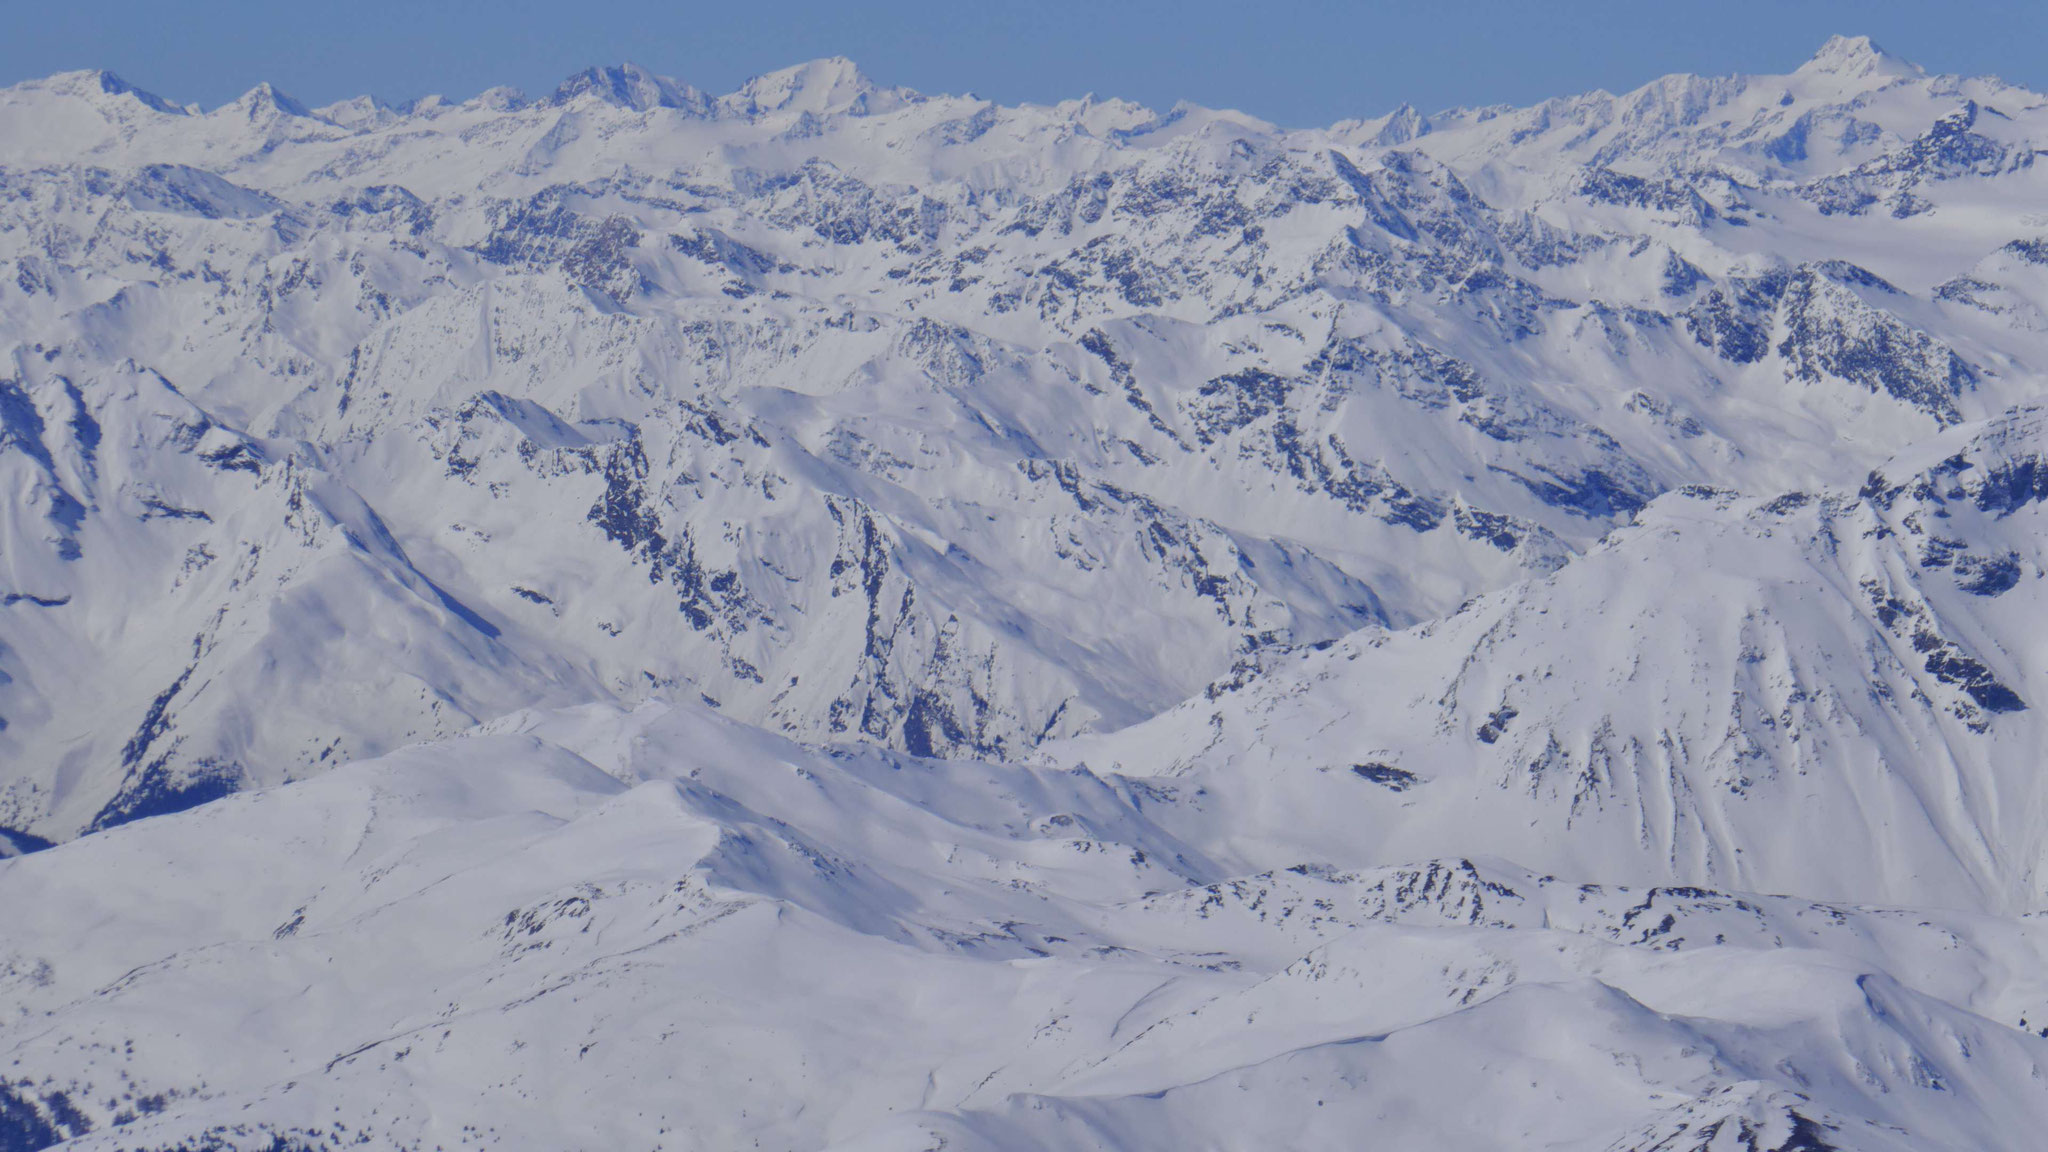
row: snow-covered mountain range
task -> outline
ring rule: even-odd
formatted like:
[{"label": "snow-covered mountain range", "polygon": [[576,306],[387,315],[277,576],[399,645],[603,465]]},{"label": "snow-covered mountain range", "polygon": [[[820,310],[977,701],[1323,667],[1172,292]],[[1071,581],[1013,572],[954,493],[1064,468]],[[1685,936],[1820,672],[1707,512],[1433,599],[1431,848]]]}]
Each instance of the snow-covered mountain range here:
[{"label": "snow-covered mountain range", "polygon": [[2032,1149],[2048,1113],[2048,788],[2039,783],[2048,735],[2048,195],[2048,97],[1990,79],[1931,75],[1861,39],[1836,38],[1791,76],[1667,77],[1633,92],[1284,130],[1240,113],[1087,99],[1022,108],[877,86],[844,59],[810,62],[717,97],[631,65],[585,71],[548,96],[304,106],[266,85],[217,110],[185,109],[100,72],[0,89],[0,814],[0,1151],[102,1149],[1515,1147],[1650,1152]]}]

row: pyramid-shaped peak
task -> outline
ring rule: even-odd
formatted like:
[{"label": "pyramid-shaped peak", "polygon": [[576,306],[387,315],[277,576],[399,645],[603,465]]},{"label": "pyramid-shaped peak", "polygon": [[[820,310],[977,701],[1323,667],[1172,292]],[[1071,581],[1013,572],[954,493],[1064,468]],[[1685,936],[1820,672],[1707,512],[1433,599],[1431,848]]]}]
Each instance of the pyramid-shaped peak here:
[{"label": "pyramid-shaped peak", "polygon": [[907,94],[899,90],[878,88],[850,58],[833,56],[762,74],[749,80],[724,102],[734,111],[747,116],[787,112],[821,115],[843,112],[861,114],[884,111],[901,103]]},{"label": "pyramid-shaped peak", "polygon": [[582,96],[592,96],[606,103],[639,111],[662,107],[702,110],[706,99],[692,87],[628,62],[615,65],[591,67],[565,80],[552,95],[551,102],[561,104]]},{"label": "pyramid-shaped peak", "polygon": [[1408,143],[1430,132],[1431,126],[1425,116],[1411,104],[1404,102],[1385,117],[1381,127],[1374,139],[1375,143],[1390,147]]},{"label": "pyramid-shaped peak", "polygon": [[1827,75],[1850,79],[1890,77],[1911,77],[1923,75],[1925,71],[1911,62],[1886,51],[1867,36],[1849,36],[1837,35],[1832,37],[1797,72],[1802,75]]},{"label": "pyramid-shaped peak", "polygon": [[220,111],[253,119],[269,115],[284,115],[298,117],[310,117],[314,115],[308,108],[292,97],[276,89],[268,82],[261,82],[235,101],[223,107]]}]

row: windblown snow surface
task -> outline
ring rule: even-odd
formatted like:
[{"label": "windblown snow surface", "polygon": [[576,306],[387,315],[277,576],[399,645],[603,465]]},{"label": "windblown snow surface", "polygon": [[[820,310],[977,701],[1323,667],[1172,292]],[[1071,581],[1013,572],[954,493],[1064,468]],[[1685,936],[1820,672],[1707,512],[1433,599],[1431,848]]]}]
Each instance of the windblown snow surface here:
[{"label": "windblown snow surface", "polygon": [[1284,130],[1236,112],[1092,100],[1018,107],[876,86],[843,59],[806,63],[717,97],[632,66],[591,69],[549,95],[305,107],[266,85],[212,112],[177,106],[100,72],[0,89],[0,970],[0,1151],[337,1152],[341,1149],[1353,1149],[1824,1152],[2041,1149],[2048,1124],[2048,304],[2048,98],[1992,79],[1930,75],[1860,39],[1837,39],[1791,76],[1664,78],[1637,91]]}]

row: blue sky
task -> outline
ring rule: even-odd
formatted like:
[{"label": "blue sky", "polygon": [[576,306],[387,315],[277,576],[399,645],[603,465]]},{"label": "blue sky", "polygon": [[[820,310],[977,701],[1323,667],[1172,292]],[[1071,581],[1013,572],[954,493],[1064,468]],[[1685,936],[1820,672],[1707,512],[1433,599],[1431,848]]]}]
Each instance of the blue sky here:
[{"label": "blue sky", "polygon": [[876,80],[934,92],[972,92],[1006,102],[1047,101],[1093,92],[1164,107],[1180,99],[1239,109],[1294,127],[1378,114],[1406,100],[1428,111],[1453,105],[1522,102],[1599,87],[1621,91],[1668,72],[1783,71],[1794,67],[1832,33],[1864,34],[1935,71],[1986,72],[2048,90],[2048,4],[2040,0],[1700,0],[1696,2],[1587,0],[1457,0],[1404,4],[1285,0],[1256,4],[1198,0],[1024,0],[996,5],[957,0],[728,0],[722,3],[634,0],[332,0],[315,4],[257,0],[0,0],[9,10],[0,32],[0,84],[73,68],[105,67],[171,99],[214,107],[264,79],[312,104],[368,92],[395,101],[435,92],[461,98],[498,83],[541,94],[584,65],[631,60],[714,92],[728,91],[749,75],[822,55],[850,55]]}]

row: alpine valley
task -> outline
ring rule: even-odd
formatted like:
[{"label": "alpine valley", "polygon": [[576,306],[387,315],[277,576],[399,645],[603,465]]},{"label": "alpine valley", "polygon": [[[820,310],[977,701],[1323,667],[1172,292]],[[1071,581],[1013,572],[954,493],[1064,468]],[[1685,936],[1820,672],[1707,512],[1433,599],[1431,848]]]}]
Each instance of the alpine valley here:
[{"label": "alpine valley", "polygon": [[486,1149],[1425,1149],[1453,1152],[2036,1152],[2048,1123],[2048,97],[1992,79],[1932,75],[1860,38],[1837,38],[1790,76],[1666,77],[1636,91],[1286,130],[1237,112],[1086,99],[1020,108],[876,85],[844,59],[812,61],[716,96],[631,65],[587,70],[552,93],[306,107],[267,85],[211,112],[175,104],[96,71],[0,89],[0,1151],[277,1152]]}]

